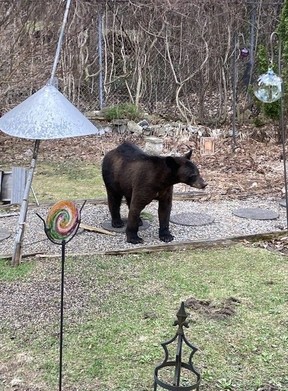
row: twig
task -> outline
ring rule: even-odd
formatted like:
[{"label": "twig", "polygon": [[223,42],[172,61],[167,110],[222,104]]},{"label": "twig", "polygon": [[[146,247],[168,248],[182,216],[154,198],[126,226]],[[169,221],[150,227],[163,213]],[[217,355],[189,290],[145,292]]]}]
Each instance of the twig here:
[{"label": "twig", "polygon": [[113,235],[113,236],[117,234],[115,233],[101,228],[95,227],[81,223],[80,224],[80,228],[84,229],[84,230],[100,233],[109,235]]}]

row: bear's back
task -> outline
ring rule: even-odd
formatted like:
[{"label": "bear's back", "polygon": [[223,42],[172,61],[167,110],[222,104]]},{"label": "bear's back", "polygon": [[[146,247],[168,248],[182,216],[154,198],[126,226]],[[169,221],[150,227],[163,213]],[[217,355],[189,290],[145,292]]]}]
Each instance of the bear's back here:
[{"label": "bear's back", "polygon": [[151,183],[158,182],[158,177],[161,176],[161,178],[166,175],[167,167],[165,162],[165,158],[147,154],[130,142],[125,142],[116,148],[107,153],[104,157],[102,165],[102,175],[105,182],[123,184],[125,181],[125,187],[127,187],[129,182],[132,186],[136,183],[145,182],[146,184]]},{"label": "bear's back", "polygon": [[125,142],[119,146],[114,150],[116,154],[124,160],[128,162],[130,161],[141,160],[149,160],[151,157],[148,155],[138,147],[135,145],[129,142]]}]

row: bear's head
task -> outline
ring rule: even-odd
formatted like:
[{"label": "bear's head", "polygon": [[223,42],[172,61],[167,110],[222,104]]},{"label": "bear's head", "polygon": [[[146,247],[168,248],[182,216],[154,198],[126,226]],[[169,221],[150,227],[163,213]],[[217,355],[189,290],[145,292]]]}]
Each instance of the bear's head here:
[{"label": "bear's head", "polygon": [[204,189],[207,185],[207,184],[201,176],[198,167],[190,160],[192,155],[192,150],[191,150],[182,157],[166,157],[166,162],[167,166],[172,170],[172,174],[175,178],[175,183],[184,183],[190,186],[200,189]]}]

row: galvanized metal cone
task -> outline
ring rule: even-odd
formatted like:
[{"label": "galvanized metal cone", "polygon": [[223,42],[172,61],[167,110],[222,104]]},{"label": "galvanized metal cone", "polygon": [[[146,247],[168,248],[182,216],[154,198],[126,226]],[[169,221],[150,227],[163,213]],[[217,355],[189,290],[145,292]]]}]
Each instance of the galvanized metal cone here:
[{"label": "galvanized metal cone", "polygon": [[21,206],[12,259],[12,265],[16,266],[20,263],[22,256],[22,245],[25,225],[28,207],[28,201],[34,173],[39,148],[40,140],[54,139],[92,135],[99,135],[105,132],[98,129],[71,103],[52,84],[48,84],[0,118],[0,129],[9,135],[21,138],[32,139],[36,140],[32,159]]},{"label": "galvanized metal cone", "polygon": [[47,84],[43,87],[0,118],[0,129],[9,135],[22,138],[40,140],[55,139],[90,135],[94,134],[99,135],[105,132],[98,129],[61,93],[52,85]]}]

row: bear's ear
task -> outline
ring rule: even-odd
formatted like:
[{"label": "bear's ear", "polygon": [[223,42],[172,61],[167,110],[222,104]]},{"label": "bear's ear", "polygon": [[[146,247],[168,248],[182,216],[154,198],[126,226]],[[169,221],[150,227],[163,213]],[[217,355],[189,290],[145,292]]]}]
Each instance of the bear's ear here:
[{"label": "bear's ear", "polygon": [[188,152],[183,156],[189,160],[191,159],[192,153],[192,149],[190,149],[189,152]]},{"label": "bear's ear", "polygon": [[179,164],[177,162],[174,157],[169,156],[165,158],[167,166],[173,171],[174,171],[178,170],[179,166]]}]

